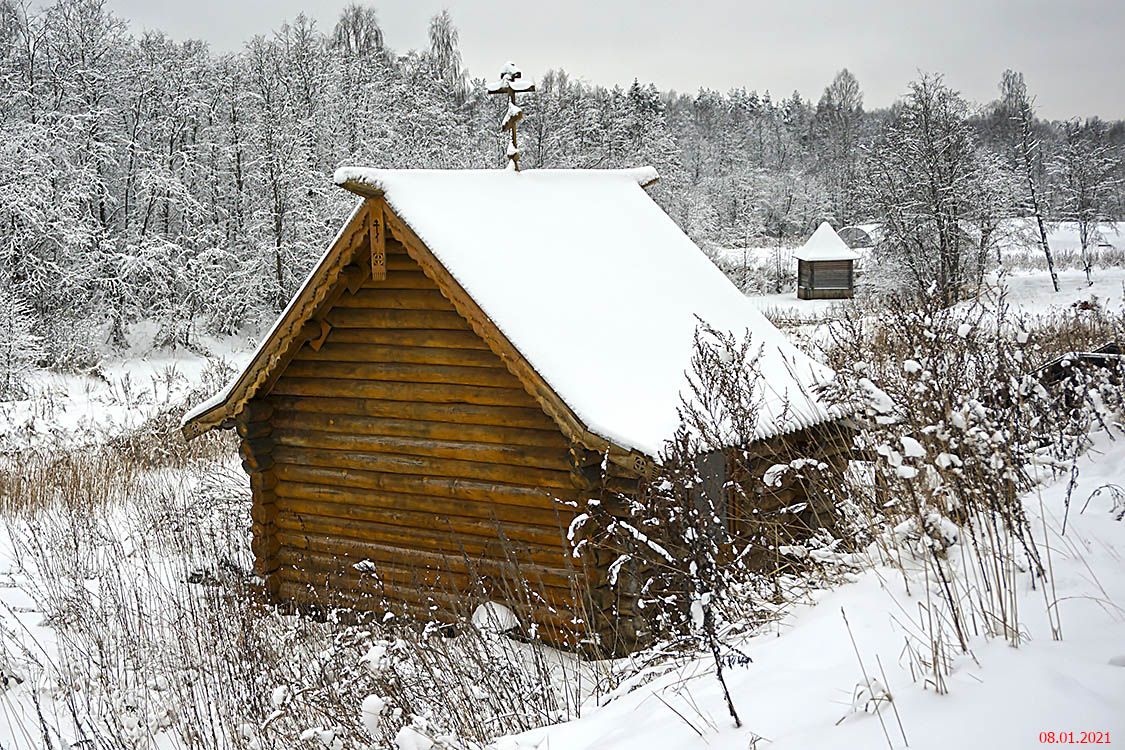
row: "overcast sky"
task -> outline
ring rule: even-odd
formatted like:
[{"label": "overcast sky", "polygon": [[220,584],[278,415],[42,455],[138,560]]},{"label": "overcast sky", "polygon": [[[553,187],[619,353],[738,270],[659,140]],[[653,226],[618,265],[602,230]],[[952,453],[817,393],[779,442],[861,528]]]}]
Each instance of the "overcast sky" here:
[{"label": "overcast sky", "polygon": [[[428,17],[447,6],[460,32],[463,58],[473,76],[494,78],[502,61],[515,60],[529,77],[558,66],[591,83],[629,83],[633,78],[692,93],[701,85],[723,90],[740,85],[786,97],[795,89],[814,101],[837,70],[847,66],[860,80],[868,107],[885,106],[900,95],[919,70],[943,73],[949,83],[975,102],[993,99],[1001,72],[1009,67],[1023,72],[1043,116],[1054,118],[1096,114],[1106,118],[1125,118],[1125,0],[820,0],[773,0],[766,2],[727,0],[690,0],[667,3],[656,0],[380,0],[376,5],[388,45],[397,51],[425,46]],[[133,30],[161,29],[178,38],[201,38],[218,51],[235,50],[255,34],[266,33],[303,11],[329,32],[346,0],[108,0],[115,12],[130,20]]]}]

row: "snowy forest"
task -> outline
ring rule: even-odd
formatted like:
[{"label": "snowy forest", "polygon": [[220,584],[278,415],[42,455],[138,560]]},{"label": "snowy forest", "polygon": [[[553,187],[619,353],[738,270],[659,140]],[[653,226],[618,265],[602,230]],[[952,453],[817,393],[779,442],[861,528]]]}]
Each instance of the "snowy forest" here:
[{"label": "snowy forest", "polygon": [[[568,75],[577,58],[520,74],[537,86],[516,99],[515,64],[498,48],[494,68],[467,70],[454,15],[434,14],[423,50],[392,50],[380,21],[393,7],[351,3],[328,25],[300,15],[225,52],[160,31],[141,31],[102,0],[0,0],[0,750],[548,750],[972,749],[1110,743],[1125,727],[1125,120],[1043,117],[1034,81],[1015,68],[977,71],[994,97],[971,102],[935,70],[903,74],[897,101],[873,107],[847,60],[830,60],[817,91],[771,90],[771,68],[731,90],[668,91],[639,68],[625,86]],[[1022,60],[1006,0],[1002,28],[989,26],[989,0],[972,0],[959,20],[994,34],[999,61]],[[905,51],[909,71],[921,56],[894,19],[858,19]],[[518,122],[519,175],[504,172]],[[907,20],[925,28],[926,14],[910,5]],[[1067,71],[1059,43],[1047,63]]]},{"label": "snowy forest", "polygon": [[[485,93],[490,72],[463,69],[454,19],[445,11],[431,21],[428,49],[399,52],[386,46],[375,7],[346,7],[333,28],[319,28],[305,16],[249,40],[238,53],[217,55],[203,43],[152,32],[137,35],[100,0],[62,0],[43,7],[16,0],[0,0],[0,287],[8,327],[40,334],[39,364],[62,369],[87,367],[105,343],[122,344],[131,324],[142,317],[161,321],[161,343],[190,345],[197,331],[227,332],[268,321],[285,304],[353,202],[330,183],[331,170],[344,163],[393,167],[501,167],[506,137],[497,130],[503,104]],[[797,240],[826,218],[838,226],[920,211],[979,226],[984,237],[999,218],[1013,215],[1103,221],[1125,216],[1122,160],[1125,122],[1047,122],[1035,117],[1033,96],[1018,73],[1005,72],[996,101],[973,105],[932,75],[904,86],[904,98],[890,109],[865,109],[861,82],[842,69],[815,100],[760,88],[678,93],[638,81],[623,89],[572,79],[560,62],[557,70],[533,72],[539,90],[523,103],[527,116],[521,135],[525,167],[605,168],[652,164],[662,176],[653,196],[702,248],[737,247]],[[956,188],[956,198],[935,206],[899,190],[931,167]]]}]

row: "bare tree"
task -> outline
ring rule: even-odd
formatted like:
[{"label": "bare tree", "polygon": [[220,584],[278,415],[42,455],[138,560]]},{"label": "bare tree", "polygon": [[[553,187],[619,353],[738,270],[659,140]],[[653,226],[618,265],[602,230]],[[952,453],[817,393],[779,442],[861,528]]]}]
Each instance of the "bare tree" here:
[{"label": "bare tree", "polygon": [[878,259],[882,270],[878,275],[898,287],[909,287],[920,294],[936,283],[936,293],[947,307],[962,297],[967,285],[977,280],[973,275],[976,246],[966,229],[974,224],[984,209],[980,202],[990,193],[984,190],[987,173],[982,167],[973,132],[968,123],[968,106],[962,97],[943,83],[940,77],[924,76],[913,84],[896,116],[873,149],[865,187],[870,208],[884,224]]},{"label": "bare tree", "polygon": [[1050,171],[1055,180],[1061,218],[1076,223],[1079,235],[1082,261],[1088,284],[1092,284],[1090,259],[1088,249],[1091,241],[1098,239],[1100,223],[1109,220],[1118,179],[1116,175],[1121,160],[1107,139],[1106,126],[1096,119],[1084,122],[1072,121],[1065,125],[1063,143],[1050,164]]},{"label": "bare tree", "polygon": [[1015,167],[1021,175],[1025,187],[1027,204],[1036,222],[1040,242],[1047,264],[1054,290],[1059,292],[1059,282],[1048,240],[1045,216],[1046,205],[1038,186],[1039,166],[1042,160],[1041,143],[1034,131],[1034,103],[1027,90],[1022,73],[1006,70],[1003,75],[1000,84],[1001,97],[998,105],[1010,124],[1006,134]]},{"label": "bare tree", "polygon": [[838,222],[848,224],[855,218],[858,177],[860,131],[863,119],[863,98],[859,83],[853,74],[845,68],[838,72],[831,84],[825,88],[814,115],[814,127],[819,138],[826,144],[828,153],[824,162],[828,173],[828,181],[836,205]]},{"label": "bare tree", "polygon": [[359,57],[370,55],[382,50],[384,45],[384,37],[374,8],[364,6],[358,3],[350,3],[342,12],[333,32],[332,43],[335,48],[341,49],[354,56]]}]

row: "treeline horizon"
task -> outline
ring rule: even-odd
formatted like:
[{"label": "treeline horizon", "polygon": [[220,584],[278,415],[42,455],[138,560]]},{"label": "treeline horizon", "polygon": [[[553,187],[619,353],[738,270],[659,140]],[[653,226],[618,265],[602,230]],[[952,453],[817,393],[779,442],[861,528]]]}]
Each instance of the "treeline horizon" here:
[{"label": "treeline horizon", "polygon": [[[397,168],[502,168],[506,136],[498,128],[505,104],[484,90],[491,74],[472,78],[461,62],[456,26],[447,11],[432,18],[427,49],[396,52],[386,46],[376,8],[357,4],[344,9],[332,29],[320,29],[304,15],[251,39],[239,51],[216,54],[200,40],[177,41],[160,31],[134,32],[100,0],[58,0],[43,6],[0,0],[0,302],[48,342],[40,363],[60,367],[82,367],[101,343],[123,344],[131,322],[152,317],[163,324],[159,343],[190,344],[199,331],[229,332],[270,319],[285,304],[345,217],[353,198],[330,184],[331,171],[342,163]],[[609,168],[653,165],[662,178],[651,194],[703,249],[795,243],[824,219],[836,226],[885,220],[895,198],[872,192],[892,140],[904,149],[912,140],[887,136],[908,114],[917,82],[904,85],[904,98],[890,107],[864,109],[861,83],[842,69],[814,103],[795,92],[784,99],[742,88],[681,94],[646,83],[607,87],[573,79],[562,69],[524,72],[538,84],[538,93],[522,96],[521,152],[523,168]],[[923,77],[951,95],[961,152],[987,173],[988,201],[949,209],[956,222],[1036,213],[1051,222],[1083,216],[1105,222],[1125,217],[1124,121],[1047,121],[1034,117],[1033,96],[1025,90],[1032,140],[1014,149],[1010,100],[971,106],[936,78]],[[1072,166],[1090,163],[1096,154],[1093,208],[1074,198]],[[1065,150],[1080,147],[1086,155],[1063,164]],[[1036,189],[1033,202],[1026,193],[1028,179]]]}]

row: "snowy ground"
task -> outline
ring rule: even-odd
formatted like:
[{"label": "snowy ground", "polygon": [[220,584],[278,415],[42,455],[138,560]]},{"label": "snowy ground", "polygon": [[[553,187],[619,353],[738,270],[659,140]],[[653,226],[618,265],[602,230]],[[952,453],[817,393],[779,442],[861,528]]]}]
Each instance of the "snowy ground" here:
[{"label": "snowy ground", "polygon": [[38,371],[29,380],[27,398],[0,403],[0,447],[15,444],[29,445],[48,437],[84,445],[107,434],[116,434],[142,423],[160,409],[179,402],[188,391],[205,383],[210,375],[222,379],[230,368],[242,366],[254,350],[256,336],[203,337],[195,349],[153,349],[150,344],[155,327],[151,322],[133,326],[129,336],[131,344],[129,349],[103,362],[94,373],[83,375]]},{"label": "snowy ground", "polygon": [[1115,310],[1125,309],[1125,268],[1116,267],[1095,270],[1092,275],[1092,285],[1087,283],[1085,274],[1078,270],[1065,270],[1058,273],[1060,292],[1054,293],[1049,276],[1046,272],[1036,271],[1013,272],[999,280],[1008,290],[1008,300],[1015,310],[1026,314],[1035,315],[1072,307],[1076,304],[1085,301],[1101,302]]},{"label": "snowy ground", "polygon": [[[1055,482],[1026,498],[1026,506],[1049,541],[1056,587],[1048,596],[1058,606],[1064,639],[1053,641],[1043,591],[1027,574],[1019,581],[1019,604],[1026,642],[1014,649],[1001,639],[974,638],[971,655],[956,656],[947,695],[938,695],[912,674],[904,643],[916,632],[921,580],[911,580],[912,596],[906,593],[902,574],[884,564],[862,573],[852,583],[824,594],[814,606],[802,606],[777,627],[740,645],[754,663],[728,671],[732,695],[745,727],[735,730],[707,658],[676,670],[572,722],[509,738],[496,745],[504,750],[613,748],[627,750],[772,748],[798,750],[888,747],[884,724],[893,748],[917,748],[1039,748],[1039,733],[1098,731],[1125,738],[1125,521],[1114,520],[1115,502],[1106,491],[1086,502],[1099,487],[1125,484],[1125,440],[1103,438],[1084,461],[1064,535],[1059,533],[1066,500],[1066,481]],[[902,730],[889,703],[882,703],[879,714],[853,708],[853,693],[863,682],[865,673],[886,682],[902,722]],[[859,650],[853,650],[844,614]]]}]

